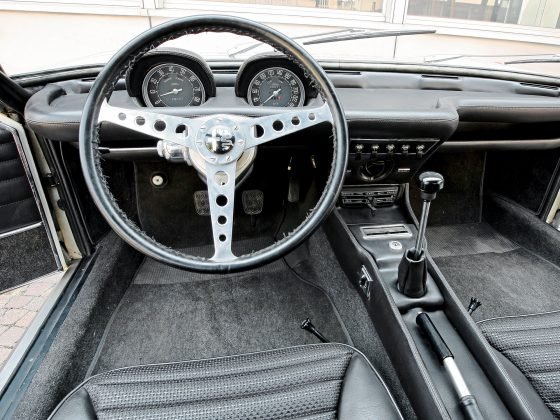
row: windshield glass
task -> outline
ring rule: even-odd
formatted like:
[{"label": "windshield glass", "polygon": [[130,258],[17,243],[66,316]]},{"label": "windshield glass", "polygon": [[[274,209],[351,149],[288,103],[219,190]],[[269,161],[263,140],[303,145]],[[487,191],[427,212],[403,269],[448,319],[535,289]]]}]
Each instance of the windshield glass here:
[{"label": "windshield glass", "polygon": [[[0,64],[6,73],[11,75],[72,66],[105,63],[119,48],[136,35],[162,22],[182,16],[210,13],[236,15],[259,21],[275,28],[301,42],[316,59],[334,61],[429,63],[433,65],[505,69],[560,77],[560,0],[236,0],[232,1],[142,0],[60,0],[55,2],[31,1],[0,1],[0,21],[3,35],[0,39]],[[211,33],[185,37],[168,44],[200,53],[207,60],[242,60],[254,54],[271,51],[269,47],[261,45],[250,39],[230,34]],[[351,30],[350,34],[360,33],[361,38],[320,43],[307,43],[324,37],[337,38],[343,30]],[[410,34],[371,37],[372,32],[432,30],[436,33]]]}]

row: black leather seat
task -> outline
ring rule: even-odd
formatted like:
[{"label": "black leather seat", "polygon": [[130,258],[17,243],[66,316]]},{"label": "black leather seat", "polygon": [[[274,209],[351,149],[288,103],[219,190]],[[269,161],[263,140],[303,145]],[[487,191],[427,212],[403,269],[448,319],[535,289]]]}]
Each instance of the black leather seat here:
[{"label": "black leather seat", "polygon": [[[551,414],[556,418],[560,418],[560,311],[546,313],[490,319],[477,323],[491,345],[505,357],[504,364],[514,382],[526,391],[525,396],[533,407],[535,412],[539,413],[536,417],[540,419],[551,418]],[[532,386],[551,413],[545,413],[531,397],[531,390],[526,389]],[[524,375],[530,384],[524,385],[520,379],[521,374],[511,371],[515,368]]]},{"label": "black leather seat", "polygon": [[293,418],[320,419],[402,419],[397,407],[384,383],[364,356],[354,348],[341,344],[317,344],[214,359],[131,367],[109,371],[89,378],[63,400],[53,413],[51,419],[219,419],[270,419]]}]

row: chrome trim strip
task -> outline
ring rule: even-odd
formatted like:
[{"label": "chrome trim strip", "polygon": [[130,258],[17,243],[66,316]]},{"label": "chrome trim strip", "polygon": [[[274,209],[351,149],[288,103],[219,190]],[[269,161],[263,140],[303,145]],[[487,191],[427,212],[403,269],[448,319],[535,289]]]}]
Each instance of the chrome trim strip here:
[{"label": "chrome trim strip", "polygon": [[0,234],[0,239],[6,238],[30,230],[34,229],[43,225],[43,222],[37,222],[37,223],[26,226]]},{"label": "chrome trim strip", "polygon": [[[407,225],[403,224],[393,224],[389,225],[374,225],[360,226],[360,230],[362,234],[363,239],[368,240],[373,240],[391,238],[410,238],[413,236],[411,230]],[[366,229],[381,229],[383,228],[401,228],[405,232],[397,233],[390,233],[375,235],[369,235],[366,233]]]}]

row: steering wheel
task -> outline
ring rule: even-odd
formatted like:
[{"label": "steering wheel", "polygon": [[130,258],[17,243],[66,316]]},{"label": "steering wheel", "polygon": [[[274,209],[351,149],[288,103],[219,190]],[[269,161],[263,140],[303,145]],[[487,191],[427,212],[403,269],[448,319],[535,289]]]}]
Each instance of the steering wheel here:
[{"label": "steering wheel", "polygon": [[[283,256],[307,239],[329,214],[334,206],[345,176],[348,153],[348,130],[343,111],[332,84],[324,71],[304,49],[285,35],[264,25],[245,19],[229,16],[205,15],[176,19],[155,27],[139,35],[116,53],[99,74],[90,91],[82,114],[79,135],[81,165],[89,191],[98,209],[114,231],[125,241],[140,252],[163,263],[179,268],[203,272],[229,272],[246,270],[272,261]],[[279,112],[278,108],[264,107],[245,109],[228,109],[218,115],[214,109],[204,107],[151,109],[142,107],[126,108],[110,105],[109,99],[118,82],[141,56],[165,42],[189,34],[197,34],[204,32],[227,32],[248,36],[271,45],[302,68],[317,88],[323,102],[321,106],[288,108]],[[215,253],[210,259],[185,254],[161,244],[140,229],[119,207],[108,187],[101,169],[99,140],[102,123],[111,123],[159,139],[158,148],[161,155],[169,159],[185,156],[189,149],[195,149],[204,159]],[[237,256],[232,253],[232,240],[237,161],[245,150],[324,122],[330,122],[333,129],[333,160],[326,185],[316,205],[302,223],[284,238],[265,248],[247,255]]]}]

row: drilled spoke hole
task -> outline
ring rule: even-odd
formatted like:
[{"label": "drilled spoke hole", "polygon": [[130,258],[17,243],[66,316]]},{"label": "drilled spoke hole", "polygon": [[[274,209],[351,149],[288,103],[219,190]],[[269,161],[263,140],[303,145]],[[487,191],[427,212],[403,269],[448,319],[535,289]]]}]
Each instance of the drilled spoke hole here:
[{"label": "drilled spoke hole", "polygon": [[222,234],[220,236],[219,234],[219,239],[221,242],[225,242],[227,238],[226,235]]},{"label": "drilled spoke hole", "polygon": [[296,126],[300,124],[300,121],[299,117],[295,116],[294,116],[291,121],[294,126]]},{"label": "drilled spoke hole", "polygon": [[119,112],[118,118],[123,121],[126,119],[126,114],[121,112],[120,114]]},{"label": "drilled spoke hole", "polygon": [[253,128],[253,135],[255,138],[259,138],[263,136],[264,134],[264,128],[260,125],[255,125]]},{"label": "drilled spoke hole", "polygon": [[160,120],[156,120],[156,121],[154,124],[154,128],[155,130],[160,132],[164,131],[166,127],[166,123],[164,121]]},{"label": "drilled spoke hole", "polygon": [[275,131],[280,131],[284,128],[284,124],[279,120],[277,120],[273,122],[272,126]]},{"label": "drilled spoke hole", "polygon": [[221,225],[225,225],[227,221],[227,220],[226,216],[222,216],[224,215],[218,217],[218,223]]},{"label": "drilled spoke hole", "polygon": [[177,126],[175,131],[179,138],[180,137],[187,137],[188,135],[188,129],[186,125],[182,124],[181,124]]},{"label": "drilled spoke hole", "polygon": [[227,197],[223,195],[219,195],[216,199],[216,203],[217,205],[222,207],[226,205],[228,202],[228,201]]},{"label": "drilled spoke hole", "polygon": [[222,171],[218,171],[218,172],[214,174],[214,181],[217,185],[221,186],[225,186],[228,182],[229,181],[229,177],[228,174]]},{"label": "drilled spoke hole", "polygon": [[144,125],[146,120],[145,119],[144,117],[138,116],[135,121],[137,125],[142,126]]},{"label": "drilled spoke hole", "polygon": [[313,121],[314,120],[316,119],[316,115],[314,113],[310,113],[308,116],[309,120]]}]

